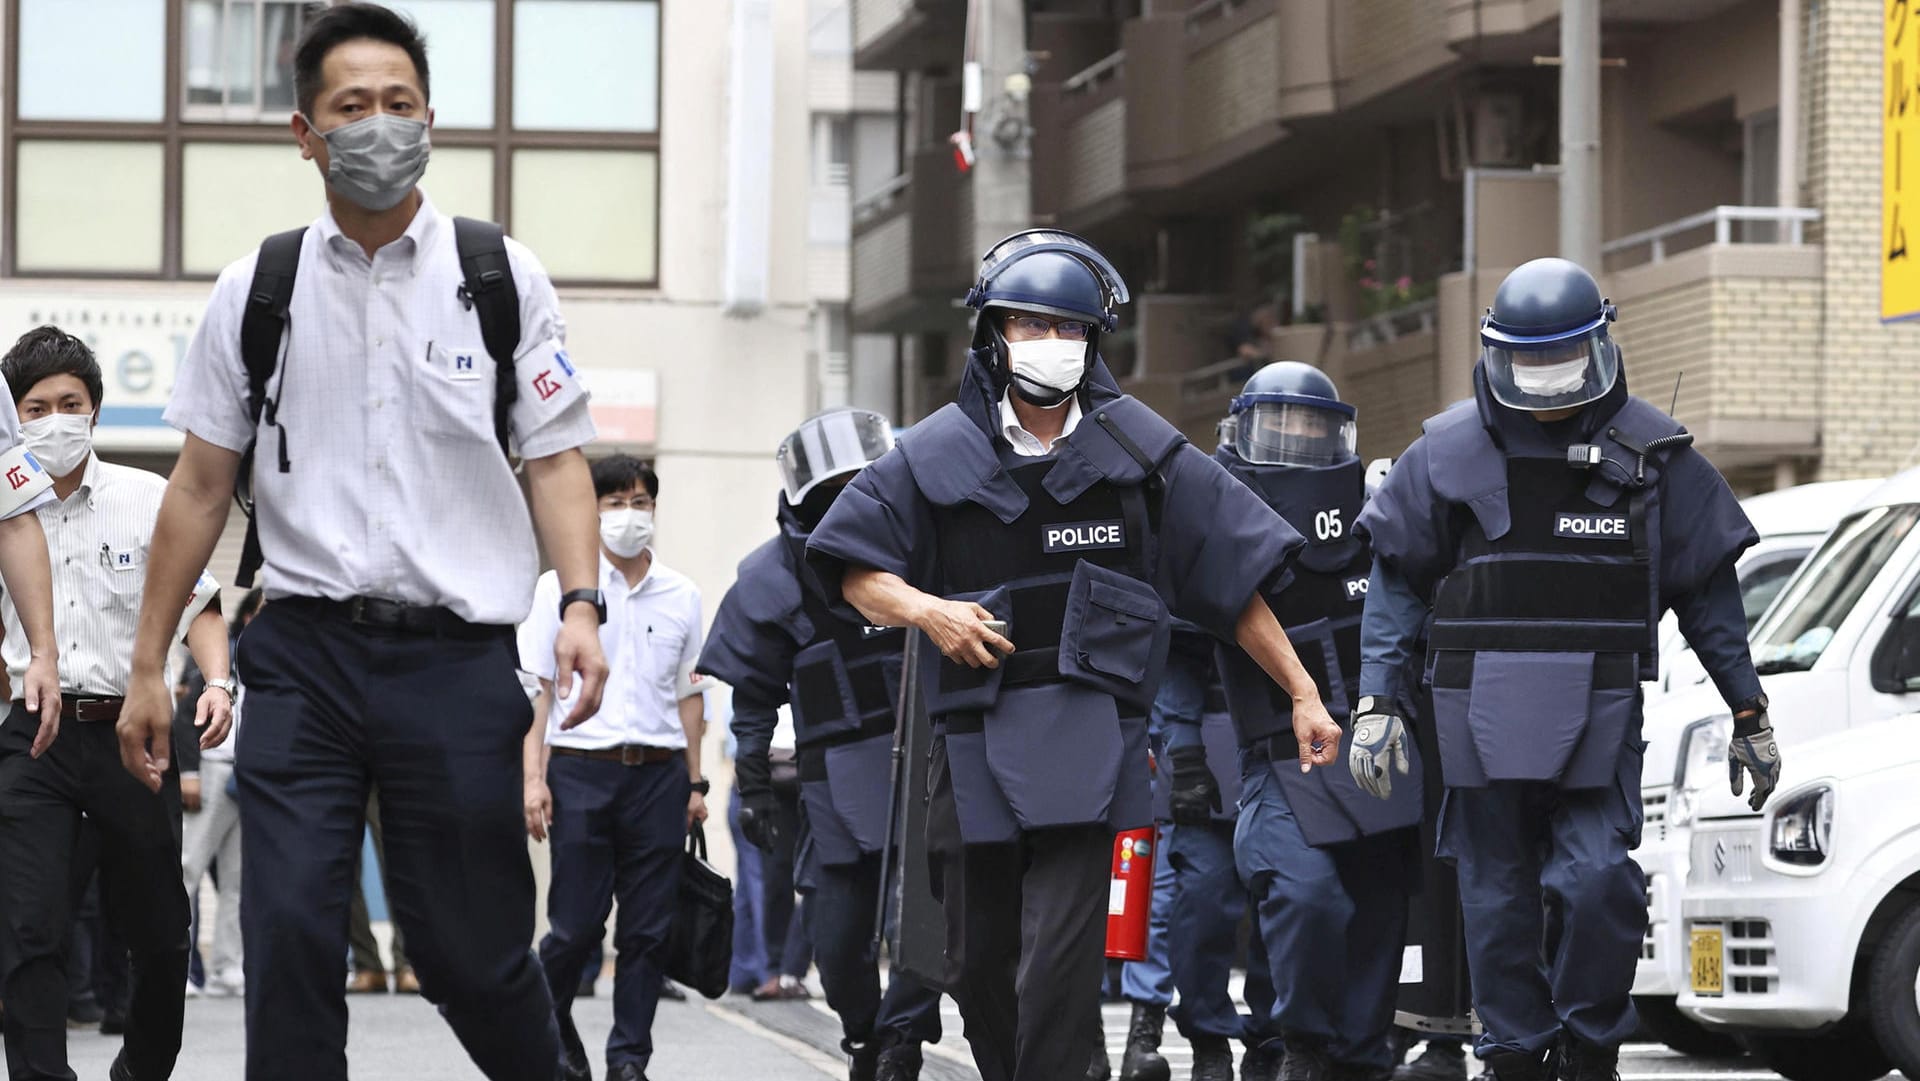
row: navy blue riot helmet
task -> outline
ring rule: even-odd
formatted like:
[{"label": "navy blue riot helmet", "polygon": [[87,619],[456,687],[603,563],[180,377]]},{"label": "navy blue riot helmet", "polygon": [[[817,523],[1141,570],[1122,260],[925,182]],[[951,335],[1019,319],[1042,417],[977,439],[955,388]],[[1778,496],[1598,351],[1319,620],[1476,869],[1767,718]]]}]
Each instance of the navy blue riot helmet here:
[{"label": "navy blue riot helmet", "polygon": [[967,294],[966,305],[978,310],[973,347],[992,347],[998,360],[997,376],[1010,380],[1015,392],[1032,404],[1048,407],[1061,405],[1078,389],[1098,352],[1098,336],[1117,327],[1117,307],[1130,299],[1126,285],[1111,263],[1084,239],[1064,231],[1035,229],[1016,233],[995,244],[983,257],[979,275]]},{"label": "navy blue riot helmet", "polygon": [[1611,390],[1620,372],[1620,353],[1607,328],[1616,317],[1616,308],[1603,296],[1593,276],[1577,264],[1560,258],[1543,258],[1527,262],[1510,273],[1499,288],[1482,324],[1482,365],[1493,396],[1506,407],[1534,411],[1575,407],[1597,400]]},{"label": "navy blue riot helmet", "polygon": [[1356,457],[1357,428],[1355,407],[1341,401],[1335,384],[1323,371],[1305,363],[1286,361],[1269,364],[1254,373],[1230,404],[1230,417],[1221,434],[1240,458],[1250,464],[1318,467],[1339,464]]}]

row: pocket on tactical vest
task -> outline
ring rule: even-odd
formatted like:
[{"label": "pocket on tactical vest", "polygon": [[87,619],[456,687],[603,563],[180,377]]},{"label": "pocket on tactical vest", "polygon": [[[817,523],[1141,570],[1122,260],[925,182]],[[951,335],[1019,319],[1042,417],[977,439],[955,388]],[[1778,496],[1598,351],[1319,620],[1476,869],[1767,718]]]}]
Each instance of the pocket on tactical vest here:
[{"label": "pocket on tactical vest", "polygon": [[[999,666],[991,668],[972,668],[949,660],[930,644],[920,651],[923,667],[921,672],[928,714],[935,717],[951,713],[983,711],[993,705],[1000,695],[1006,668],[1004,658]],[[1013,617],[1010,589],[1003,586],[989,591],[956,594],[946,599],[977,602],[997,619],[1010,621]]]},{"label": "pocket on tactical vest", "polygon": [[1069,589],[1065,618],[1058,650],[1058,664],[1062,677],[1113,695],[1144,710],[1149,709],[1163,673],[1171,638],[1171,620],[1163,600],[1149,584],[1084,561],[1077,564]]},{"label": "pocket on tactical vest", "polygon": [[841,652],[836,643],[824,640],[800,651],[795,659],[792,681],[792,710],[797,743],[809,744],[858,728],[860,724],[860,712],[857,706],[851,680]]},{"label": "pocket on tactical vest", "polygon": [[892,758],[893,740],[887,736],[877,736],[825,749],[826,771],[834,805],[842,822],[863,853],[877,853],[884,847],[891,784],[893,777]]}]

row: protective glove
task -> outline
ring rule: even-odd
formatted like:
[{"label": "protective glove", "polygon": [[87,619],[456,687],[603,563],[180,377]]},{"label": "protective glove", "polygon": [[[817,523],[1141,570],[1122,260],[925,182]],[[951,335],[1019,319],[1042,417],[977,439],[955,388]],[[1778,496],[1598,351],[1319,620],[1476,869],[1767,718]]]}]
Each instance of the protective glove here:
[{"label": "protective glove", "polygon": [[1391,699],[1369,696],[1361,699],[1352,718],[1349,754],[1349,766],[1356,783],[1365,791],[1378,798],[1390,799],[1392,788],[1392,771],[1405,776],[1410,772],[1410,759],[1404,722],[1392,712]]},{"label": "protective glove", "polygon": [[1222,811],[1222,799],[1219,787],[1207,763],[1205,747],[1196,745],[1172,748],[1170,754],[1173,769],[1170,808],[1173,821],[1178,825],[1204,825],[1210,823],[1212,814]]},{"label": "protective glove", "polygon": [[1753,788],[1748,804],[1754,810],[1759,812],[1778,784],[1781,772],[1781,760],[1776,740],[1763,712],[1759,718],[1759,730],[1750,735],[1734,735],[1730,741],[1728,754],[1731,789],[1735,797],[1742,795],[1747,773],[1752,775]]},{"label": "protective glove", "polygon": [[772,852],[784,839],[780,818],[779,802],[772,788],[770,759],[765,751],[754,752],[742,750],[735,763],[736,794],[740,801],[739,819],[742,833],[747,841],[763,851]]}]

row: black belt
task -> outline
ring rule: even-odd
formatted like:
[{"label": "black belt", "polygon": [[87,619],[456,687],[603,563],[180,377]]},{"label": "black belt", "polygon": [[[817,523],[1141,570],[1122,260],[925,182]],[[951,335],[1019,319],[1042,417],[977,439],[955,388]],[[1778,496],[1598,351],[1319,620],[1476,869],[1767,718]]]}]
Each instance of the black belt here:
[{"label": "black belt", "polygon": [[86,722],[97,721],[118,721],[123,705],[123,698],[114,696],[61,695],[61,718]]},{"label": "black belt", "polygon": [[274,604],[315,615],[344,621],[354,626],[385,633],[476,639],[488,639],[511,633],[511,626],[473,623],[442,607],[415,606],[383,598],[357,597],[346,600],[306,597],[275,599]]},{"label": "black belt", "polygon": [[586,758],[591,760],[615,762],[627,766],[668,762],[679,758],[684,752],[678,749],[636,744],[627,744],[613,747],[589,749],[560,746],[553,746],[548,749],[554,755]]}]

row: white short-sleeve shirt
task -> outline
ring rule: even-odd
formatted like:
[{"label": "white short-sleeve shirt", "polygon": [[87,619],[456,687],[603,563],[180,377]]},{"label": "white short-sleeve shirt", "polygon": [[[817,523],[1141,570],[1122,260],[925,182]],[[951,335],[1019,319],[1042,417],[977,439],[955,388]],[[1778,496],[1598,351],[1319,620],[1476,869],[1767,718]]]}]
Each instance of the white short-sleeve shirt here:
[{"label": "white short-sleeve shirt", "polygon": [[[496,438],[493,420],[495,377],[475,313],[463,301],[453,222],[425,200],[403,236],[369,256],[341,233],[329,210],[304,236],[283,350],[268,395],[278,400],[277,426],[261,422],[252,478],[270,596],[376,597],[449,608],[474,623],[516,624],[526,617],[539,567],[527,504]],[[514,367],[519,392],[511,417],[512,442],[525,458],[540,458],[582,446],[595,435],[585,392],[564,346],[565,329],[551,282],[540,262],[511,238],[506,246],[520,300],[521,337]],[[165,417],[170,425],[228,450],[243,451],[253,439],[239,335],[258,251],[225,268],[182,365]],[[289,471],[278,469],[283,434]]]},{"label": "white short-sleeve shirt", "polygon": [[[684,749],[687,740],[677,712],[680,700],[702,693],[702,682],[692,673],[703,643],[701,594],[692,580],[655,560],[638,585],[630,585],[602,552],[599,579],[609,613],[599,632],[610,670],[599,713],[581,725],[565,732],[559,727],[577,700],[578,688],[550,708],[547,741],[552,746],[594,750],[632,744]],[[543,573],[536,587],[532,610],[519,631],[520,668],[549,681],[555,678],[554,644],[560,627],[559,601],[561,593],[556,572]]]}]

